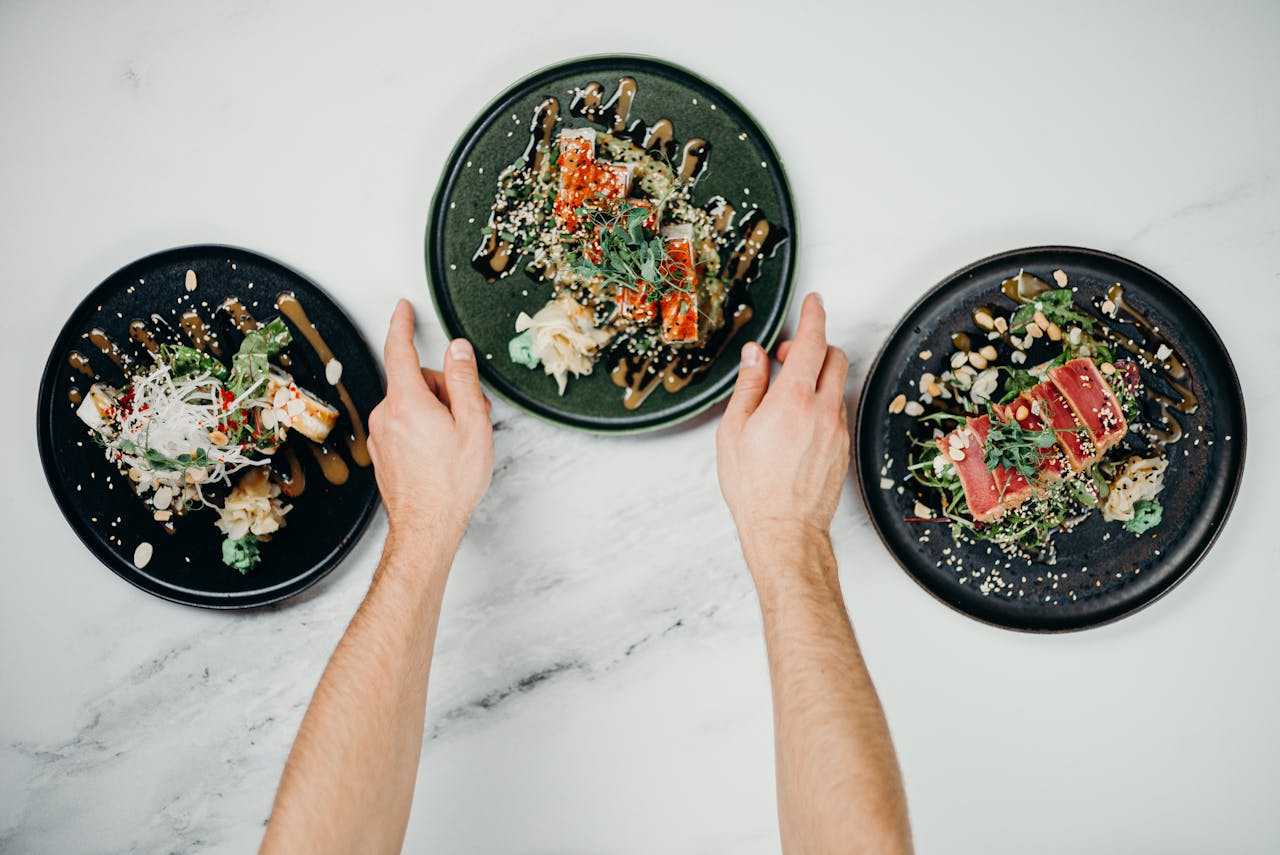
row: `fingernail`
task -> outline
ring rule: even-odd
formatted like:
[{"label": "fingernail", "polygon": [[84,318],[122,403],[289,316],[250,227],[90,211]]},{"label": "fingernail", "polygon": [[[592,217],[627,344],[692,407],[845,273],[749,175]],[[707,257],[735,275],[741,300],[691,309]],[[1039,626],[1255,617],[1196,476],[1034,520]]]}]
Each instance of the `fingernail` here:
[{"label": "fingernail", "polygon": [[753,367],[759,363],[760,359],[760,353],[759,348],[752,343],[747,343],[743,348],[741,354],[741,362],[743,366]]},{"label": "fingernail", "polygon": [[816,291],[811,292],[819,305],[825,308],[825,303],[821,293]]},{"label": "fingernail", "polygon": [[473,352],[471,344],[466,339],[456,339],[450,345],[449,352],[452,359],[462,361],[469,361],[473,359]]}]

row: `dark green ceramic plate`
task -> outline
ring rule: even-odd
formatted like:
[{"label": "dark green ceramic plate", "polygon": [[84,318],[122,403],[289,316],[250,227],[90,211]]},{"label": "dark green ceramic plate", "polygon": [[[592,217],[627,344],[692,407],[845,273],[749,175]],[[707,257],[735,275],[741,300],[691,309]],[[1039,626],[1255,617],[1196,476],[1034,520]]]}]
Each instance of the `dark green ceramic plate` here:
[{"label": "dark green ceramic plate", "polygon": [[[469,338],[476,347],[482,379],[494,393],[538,416],[571,427],[605,433],[630,433],[669,427],[711,407],[727,395],[736,376],[738,350],[750,339],[772,347],[784,320],[791,295],[796,259],[796,226],[792,196],[780,161],[767,137],[747,112],[722,90],[684,69],[648,57],[615,56],[578,59],[545,69],[515,84],[490,104],[462,136],[446,166],[431,207],[426,239],[426,261],[434,303],[447,334]],[[715,348],[720,355],[705,372],[678,392],[657,389],[634,411],[623,407],[624,390],[612,381],[607,363],[599,362],[590,376],[572,377],[562,397],[552,376],[511,362],[507,350],[519,312],[535,313],[552,295],[551,285],[525,272],[521,262],[510,275],[491,283],[473,264],[503,168],[521,158],[530,140],[531,124],[538,106],[550,95],[559,101],[559,128],[590,127],[602,128],[570,110],[576,90],[597,82],[606,108],[624,76],[636,82],[627,124],[641,132],[666,118],[674,130],[674,150],[693,137],[709,143],[707,167],[697,184],[693,202],[701,205],[720,195],[735,209],[735,225],[753,211],[767,219],[775,235],[785,234],[744,292],[752,319]]]}]

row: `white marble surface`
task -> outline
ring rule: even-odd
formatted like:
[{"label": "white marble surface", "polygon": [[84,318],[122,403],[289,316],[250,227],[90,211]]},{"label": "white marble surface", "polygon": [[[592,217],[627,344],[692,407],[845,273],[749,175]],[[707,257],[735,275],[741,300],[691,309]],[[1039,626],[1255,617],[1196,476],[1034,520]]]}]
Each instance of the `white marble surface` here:
[{"label": "white marble surface", "polygon": [[[340,570],[289,606],[248,614],[214,614],[163,603],[119,581],[84,550],[59,515],[37,465],[32,417],[39,371],[57,329],[83,292],[124,262],[172,244],[220,241],[258,249],[296,266],[339,297],[369,338],[379,342],[395,296],[411,295],[425,317],[419,342],[434,355],[444,343],[428,305],[420,249],[427,202],[455,135],[492,95],[531,69],[583,52],[649,52],[690,66],[737,94],[772,134],[790,172],[803,220],[801,289],[825,292],[834,337],[852,356],[851,399],[887,328],[926,287],[965,262],[1008,247],[1061,241],[1117,251],[1156,268],[1199,301],[1236,357],[1255,438],[1237,511],[1209,560],[1157,607],[1088,634],[1038,638],[990,629],[948,611],[920,591],[883,551],[850,489],[834,527],[847,599],[900,750],[919,846],[924,853],[1273,852],[1280,848],[1280,690],[1273,490],[1280,468],[1266,426],[1280,417],[1274,398],[1275,291],[1280,285],[1280,52],[1280,7],[1275,4],[734,4],[656,16],[662,27],[600,25],[608,41],[568,45],[552,5],[256,2],[201,4],[7,1],[0,5],[0,286],[0,360],[14,382],[0,437],[13,454],[1,500],[5,554],[0,602],[0,853],[250,852],[260,835],[284,757],[319,671],[366,587],[386,525],[381,519]],[[767,683],[756,603],[715,484],[711,421],[660,437],[596,440],[550,427],[496,405],[498,474],[457,561],[442,617],[424,759],[406,850],[467,853],[763,853],[777,851]],[[639,502],[664,507],[662,525],[631,533],[619,524]],[[639,473],[636,489],[623,494],[608,476],[619,467]],[[680,461],[670,486],[651,476],[655,458]],[[846,153],[811,146],[820,122]]]}]

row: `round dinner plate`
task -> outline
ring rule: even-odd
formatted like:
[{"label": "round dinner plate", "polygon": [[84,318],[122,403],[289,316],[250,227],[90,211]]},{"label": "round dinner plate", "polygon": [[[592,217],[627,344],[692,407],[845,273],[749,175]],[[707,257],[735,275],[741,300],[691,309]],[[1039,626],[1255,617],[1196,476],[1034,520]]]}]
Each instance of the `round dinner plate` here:
[{"label": "round dinner plate", "polygon": [[[39,452],[51,490],[72,528],[98,559],[124,579],[158,597],[183,604],[224,609],[258,606],[284,599],[312,585],[337,565],[365,530],[379,498],[371,466],[348,439],[363,432],[364,420],[383,395],[382,376],[366,342],[335,302],[302,275],[266,257],[238,248],[204,245],[169,249],[128,264],[93,289],[67,320],[54,343],[40,385],[37,418]],[[277,315],[276,297],[291,291],[313,330],[304,331],[297,320],[285,317],[294,340],[283,352],[295,381],[339,409],[341,416],[323,448],[292,433],[272,464],[283,469],[296,459],[302,476],[292,483],[302,490],[292,499],[285,525],[261,546],[262,562],[244,575],[223,563],[215,511],[205,509],[174,517],[171,533],[157,522],[75,412],[95,379],[117,388],[125,381],[121,362],[148,365],[145,337],[189,343],[189,334],[200,335],[194,316],[206,326],[226,362],[239,346],[241,334],[226,311],[216,311],[229,298],[236,298],[253,319],[263,323]],[[320,336],[342,366],[339,382],[348,393],[359,427],[341,398],[341,390],[326,380],[326,366],[306,333]],[[152,545],[152,558],[135,567],[135,550],[143,541]]]},{"label": "round dinner plate", "polygon": [[[1184,578],[1206,554],[1223,528],[1237,493],[1245,459],[1246,431],[1243,397],[1228,352],[1207,319],[1183,293],[1155,273],[1122,257],[1090,249],[1050,246],[1009,251],[978,261],[956,272],[927,293],[897,325],[872,366],[859,403],[856,427],[857,467],[863,498],[878,533],[896,559],[916,581],[942,602],[981,621],[1016,630],[1045,632],[1077,630],[1117,620],[1156,600]],[[917,379],[925,370],[939,376],[947,367],[955,332],[980,337],[971,315],[981,305],[1011,311],[1016,304],[1001,294],[1001,282],[1024,271],[1052,284],[1054,271],[1063,270],[1079,304],[1087,307],[1118,282],[1129,305],[1148,320],[1190,372],[1186,385],[1199,403],[1192,413],[1173,413],[1183,438],[1169,445],[1163,493],[1164,521],[1138,536],[1094,513],[1073,530],[1055,535],[1055,563],[1014,559],[1009,568],[988,543],[954,543],[946,524],[913,522],[916,498],[928,505],[931,496],[906,475],[911,436],[928,439],[923,426],[909,415],[889,413],[889,403],[902,392],[915,399]],[[1142,368],[1143,382],[1151,390],[1173,397],[1165,375]],[[1142,403],[1144,420],[1155,416],[1149,395]],[[997,569],[1003,585],[982,584]]]},{"label": "round dinner plate", "polygon": [[[791,295],[796,259],[796,222],[790,190],[778,155],[760,127],[731,96],[691,72],[656,59],[628,56],[582,58],[550,67],[523,79],[496,98],[464,133],[447,162],[431,206],[426,238],[426,261],[434,304],[449,336],[470,338],[478,352],[481,377],[493,392],[529,412],[562,425],[602,433],[630,433],[672,426],[710,407],[728,395],[736,376],[739,348],[750,339],[771,347],[780,331]],[[625,122],[629,128],[665,128],[673,135],[672,151],[696,136],[710,145],[706,170],[697,181],[693,202],[700,205],[719,195],[733,207],[737,224],[753,210],[766,217],[776,236],[785,233],[747,290],[752,319],[715,347],[716,357],[706,372],[679,391],[656,390],[634,411],[623,407],[624,393],[601,361],[589,376],[572,377],[562,396],[553,377],[512,362],[507,353],[519,312],[535,313],[551,298],[551,286],[516,266],[514,272],[492,282],[473,265],[494,200],[499,172],[523,156],[539,106],[549,96],[557,99],[558,128],[605,127],[572,110],[575,93],[595,83],[604,107],[614,104],[622,78],[634,80],[634,96]]]}]

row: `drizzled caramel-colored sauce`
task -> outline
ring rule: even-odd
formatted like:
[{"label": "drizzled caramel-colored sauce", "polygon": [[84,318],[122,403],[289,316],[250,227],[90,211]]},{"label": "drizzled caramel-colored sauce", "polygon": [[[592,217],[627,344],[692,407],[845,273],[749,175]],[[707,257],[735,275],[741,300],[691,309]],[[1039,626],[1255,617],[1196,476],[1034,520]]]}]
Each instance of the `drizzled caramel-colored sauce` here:
[{"label": "drizzled caramel-colored sauce", "polygon": [[83,401],[83,396],[81,392],[78,388],[73,386],[68,389],[68,400],[74,405],[78,405]]},{"label": "drizzled caramel-colored sauce", "polygon": [[140,320],[133,320],[129,326],[129,334],[131,339],[141,345],[148,351],[153,353],[157,351],[159,346],[155,338],[148,329],[145,323]]},{"label": "drizzled caramel-colored sauce", "polygon": [[[276,308],[291,321],[300,330],[324,365],[335,358],[333,352],[311,322],[301,304],[292,292],[282,292],[277,296]],[[368,467],[371,461],[368,450],[366,429],[362,418],[343,382],[338,382],[334,386],[347,413],[353,431],[347,438],[347,445],[353,461],[359,466]]]},{"label": "drizzled caramel-colored sauce", "polygon": [[201,352],[208,350],[213,356],[221,356],[221,350],[216,340],[198,311],[194,309],[190,309],[182,313],[179,323],[183,331],[191,342],[192,347]]},{"label": "drizzled caramel-colored sauce", "polygon": [[787,235],[783,229],[773,227],[759,210],[751,210],[740,222],[738,228],[744,236],[725,266],[726,278],[732,283],[750,284],[759,277],[763,261],[772,256]]},{"label": "drizzled caramel-colored sauce", "polygon": [[105,332],[99,328],[93,328],[88,335],[88,340],[94,345],[118,367],[124,370],[126,363],[132,362],[129,358]]},{"label": "drizzled caramel-colored sauce", "polygon": [[296,453],[291,446],[285,445],[273,456],[272,465],[273,471],[284,495],[294,499],[304,492],[306,483],[304,470]]},{"label": "drizzled caramel-colored sauce", "polygon": [[309,440],[305,443],[311,451],[326,481],[334,485],[345,484],[349,477],[349,468],[342,456],[326,446]]},{"label": "drizzled caramel-colored sauce", "polygon": [[652,349],[644,354],[624,352],[617,360],[609,374],[615,385],[624,389],[623,407],[629,410],[637,410],[659,386],[672,393],[682,390],[699,375],[705,372],[723,352],[730,339],[751,320],[754,310],[749,306],[739,302],[728,323],[716,331],[702,347],[688,350]]},{"label": "drizzled caramel-colored sauce", "polygon": [[79,352],[72,350],[68,357],[69,365],[75,370],[81,374],[91,379],[96,379],[96,375],[87,356]]}]

